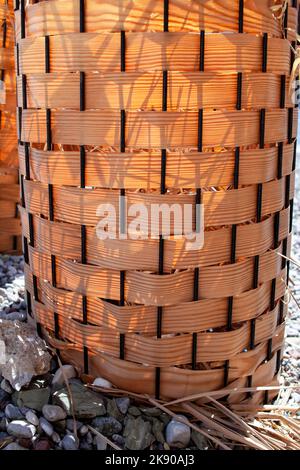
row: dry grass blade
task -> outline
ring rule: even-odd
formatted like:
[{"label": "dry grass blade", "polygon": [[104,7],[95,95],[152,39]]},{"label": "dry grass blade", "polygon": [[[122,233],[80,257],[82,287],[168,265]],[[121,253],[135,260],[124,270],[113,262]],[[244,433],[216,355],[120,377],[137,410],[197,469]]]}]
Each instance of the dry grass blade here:
[{"label": "dry grass blade", "polygon": [[274,410],[287,411],[291,413],[297,413],[300,409],[299,407],[295,407],[286,405],[266,405],[244,404],[240,403],[242,404],[231,404],[230,406],[231,410],[232,410],[238,413],[241,412],[249,412],[247,413],[253,412],[272,411]]},{"label": "dry grass blade", "polygon": [[[299,303],[296,298],[293,292],[287,283],[284,281],[285,282],[285,286],[286,290],[295,303],[298,309],[300,309],[300,307]],[[289,283],[291,279],[289,277]],[[289,303],[289,302],[290,301],[286,302]]]},{"label": "dry grass blade", "polygon": [[291,257],[288,257],[279,252],[276,251],[276,254],[289,261],[299,268],[300,268],[300,263],[298,261]]},{"label": "dry grass blade", "polygon": [[89,425],[87,425],[87,426],[91,432],[100,437],[109,445],[114,449],[117,450],[123,450],[119,447],[109,439],[99,432],[96,429]]},{"label": "dry grass blade", "polygon": [[89,384],[87,384],[87,387],[95,391],[107,394],[108,395],[112,395],[117,396],[119,397],[123,395],[134,399],[139,402],[148,403],[148,399],[147,396],[128,391],[122,389],[114,388],[106,388]]},{"label": "dry grass blade", "polygon": [[255,420],[252,425],[258,429],[267,436],[269,441],[272,441],[277,443],[282,449],[286,449],[299,450],[299,444],[293,439],[288,436],[284,435],[283,432],[280,432],[269,426],[257,420]]},{"label": "dry grass blade", "polygon": [[213,409],[212,409],[202,406],[201,408],[201,412],[208,418],[213,419],[220,424],[225,426],[234,431],[237,431],[237,427],[242,432],[243,430],[244,429],[231,421],[228,421],[228,419],[221,416],[217,414],[219,410]]},{"label": "dry grass blade", "polygon": [[277,420],[283,423],[297,431],[298,435],[298,439],[300,440],[300,423],[298,423],[294,418],[294,420],[288,417],[282,415],[278,413],[258,413],[257,416],[258,418],[263,419],[273,420]]},{"label": "dry grass blade", "polygon": [[190,402],[195,401],[208,396],[208,392],[210,397],[215,397],[215,398],[230,394],[238,394],[246,392],[256,392],[269,390],[282,390],[280,389],[296,390],[300,389],[300,384],[295,386],[289,386],[285,387],[281,386],[270,386],[248,387],[234,388],[232,389],[228,388],[221,389],[216,391],[204,392],[197,394],[191,395],[174,400],[166,403],[165,405],[169,407],[170,406],[181,404],[185,402]]},{"label": "dry grass blade", "polygon": [[273,448],[260,442],[254,437],[248,437],[242,436],[217,423],[212,419],[208,418],[202,413],[197,405],[190,403],[185,403],[183,406],[185,410],[193,416],[198,419],[209,427],[209,428],[214,429],[221,433],[225,438],[232,440],[237,443],[245,444],[249,447],[260,450],[270,450]]},{"label": "dry grass blade", "polygon": [[278,404],[286,406],[288,404],[291,394],[291,390],[289,389],[284,389],[286,390],[281,389],[279,394],[278,403]]},{"label": "dry grass blade", "polygon": [[[259,432],[267,438],[269,443],[272,443],[273,447],[273,450],[287,450],[287,444],[283,443],[281,439],[277,439],[271,436],[273,435],[277,435],[274,431],[274,430],[269,428],[265,428],[258,423],[257,424],[253,424],[253,427],[259,431],[256,432]],[[279,437],[281,437],[280,434]]]},{"label": "dry grass blade", "polygon": [[208,396],[208,397],[212,403],[214,403],[215,407],[221,410],[224,414],[232,419],[232,421],[236,423],[247,432],[247,433],[252,434],[265,445],[268,446],[268,442],[264,439],[264,437],[255,430],[248,424],[232,411],[216,400],[212,397]]},{"label": "dry grass blade", "polygon": [[153,399],[149,397],[148,400],[151,404],[165,412],[171,416],[176,418],[177,421],[182,422],[187,425],[192,429],[198,432],[206,437],[216,444],[224,450],[230,450],[232,449],[218,439],[215,438],[208,433],[202,429],[195,425],[190,422],[187,422],[186,420],[179,417],[177,415],[154,399]]}]

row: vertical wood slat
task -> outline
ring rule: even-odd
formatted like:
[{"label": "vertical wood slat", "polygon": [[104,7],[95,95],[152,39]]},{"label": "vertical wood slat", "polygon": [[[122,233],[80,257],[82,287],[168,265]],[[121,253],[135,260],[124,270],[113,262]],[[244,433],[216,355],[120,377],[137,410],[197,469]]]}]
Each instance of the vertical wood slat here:
[{"label": "vertical wood slat", "polygon": [[[80,186],[83,190],[86,186],[86,159],[85,148],[82,144],[80,147]],[[84,112],[86,99],[85,98],[85,72],[80,71],[79,90],[80,108],[80,112]],[[82,224],[81,229],[81,264],[87,264],[86,245],[86,226]],[[79,27],[80,33],[85,33],[85,0],[79,0]],[[82,298],[82,320],[83,324],[88,325],[88,301],[87,296],[83,295]],[[83,369],[85,374],[89,374],[89,354],[88,349],[85,345],[83,348]]]},{"label": "vertical wood slat", "polygon": [[[237,92],[236,107],[237,111],[241,111],[242,107],[242,96],[243,74],[240,72],[238,72],[237,77]],[[240,147],[236,147],[235,152],[234,177],[234,189],[238,189],[239,185],[239,178],[240,156]],[[234,224],[232,227],[231,240],[231,264],[235,264],[236,260],[237,232],[237,225]],[[227,323],[227,330],[230,331],[232,330],[234,299],[232,296],[228,298]],[[238,30],[239,34],[243,34],[244,26],[244,0],[239,0],[239,11]],[[226,360],[224,368],[224,384],[225,388],[228,384],[229,378],[229,370],[230,364],[229,360]]]},{"label": "vertical wood slat", "polygon": [[[167,154],[167,150],[162,148],[161,153],[161,180],[160,191],[163,195],[166,191],[166,176]],[[168,71],[164,70],[163,72],[162,99],[162,111],[166,113],[168,106],[167,100],[168,92]],[[158,273],[163,276],[164,273],[164,239],[161,234],[159,237],[159,260]],[[163,26],[163,30],[166,34],[169,29],[169,0],[163,0],[164,8]],[[161,338],[162,332],[163,310],[162,306],[158,306],[157,311],[157,339]],[[157,367],[155,377],[155,395],[158,400],[160,398],[161,378],[161,371],[159,367]]]}]

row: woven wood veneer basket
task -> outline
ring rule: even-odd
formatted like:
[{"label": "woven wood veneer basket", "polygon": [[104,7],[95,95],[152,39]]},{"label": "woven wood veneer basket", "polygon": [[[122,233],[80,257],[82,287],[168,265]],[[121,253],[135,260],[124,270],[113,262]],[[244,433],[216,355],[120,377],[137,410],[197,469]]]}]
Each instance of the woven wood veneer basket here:
[{"label": "woven wood veneer basket", "polygon": [[[60,350],[63,359],[70,361],[92,376],[103,376],[120,388],[171,398],[228,387],[273,384],[279,372],[286,309],[284,299],[288,264],[282,256],[289,253],[293,204],[297,114],[289,94],[289,76],[293,59],[291,44],[296,36],[297,3],[290,1],[282,23],[271,15],[270,0],[169,0],[115,0],[105,1],[51,0],[28,5],[16,1],[17,71],[20,144],[19,148],[23,201],[22,216],[29,312],[34,316],[51,345]],[[152,203],[205,204],[205,243],[202,250],[188,251],[185,239],[101,240],[96,236],[97,206],[102,203],[118,204],[120,194],[126,194],[129,203],[143,203],[147,208]],[[269,400],[271,395],[229,394],[228,400]]]},{"label": "woven wood veneer basket", "polygon": [[18,158],[17,143],[16,120],[15,116],[16,110],[16,96],[15,83],[14,60],[13,12],[13,1],[0,0],[0,78],[1,82],[0,101],[0,252],[21,252],[22,248],[21,239],[21,223],[18,217],[17,208],[19,201],[18,170]]}]

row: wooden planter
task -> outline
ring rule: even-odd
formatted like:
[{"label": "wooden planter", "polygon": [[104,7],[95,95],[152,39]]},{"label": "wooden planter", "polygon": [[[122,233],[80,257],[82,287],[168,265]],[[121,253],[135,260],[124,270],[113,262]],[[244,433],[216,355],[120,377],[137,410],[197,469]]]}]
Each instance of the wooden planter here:
[{"label": "wooden planter", "polygon": [[4,0],[0,0],[0,83],[1,87],[0,92],[0,252],[8,252],[15,253],[22,250],[21,241],[21,225],[18,215],[17,206],[19,202],[17,138],[15,113],[16,109],[15,74],[14,69],[14,41],[12,24],[13,18],[13,13],[12,2]]},{"label": "wooden planter", "polygon": [[[29,309],[52,346],[59,349],[63,358],[74,363],[86,373],[107,378],[120,388],[170,398],[214,390],[276,383],[280,363],[286,311],[285,295],[293,202],[297,114],[289,93],[289,78],[293,57],[291,42],[295,41],[297,2],[290,1],[282,24],[272,16],[269,0],[206,0],[115,0],[105,1],[51,0],[24,6],[24,2],[16,2],[17,70],[20,142],[19,148],[23,199],[22,217]],[[143,203],[148,209],[152,203],[204,204],[205,241],[203,249],[189,251],[186,240],[178,237],[137,240],[99,240],[95,229],[99,221],[96,208],[103,203],[114,204],[119,214],[119,194],[127,196],[128,204]],[[229,394],[228,400],[268,400],[272,394],[257,393],[253,395]]]}]

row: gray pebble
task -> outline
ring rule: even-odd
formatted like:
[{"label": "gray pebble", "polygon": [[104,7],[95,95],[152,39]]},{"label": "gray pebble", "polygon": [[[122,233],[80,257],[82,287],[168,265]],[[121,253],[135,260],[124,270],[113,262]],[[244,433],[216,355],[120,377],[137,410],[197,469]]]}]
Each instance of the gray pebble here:
[{"label": "gray pebble", "polygon": [[41,428],[47,436],[51,437],[54,431],[54,429],[51,423],[48,422],[45,418],[41,417],[39,421],[40,426]]},{"label": "gray pebble", "polygon": [[8,313],[7,313],[5,317],[6,320],[14,321],[18,321],[23,322],[27,319],[27,315],[26,312],[14,312],[16,311]]},{"label": "gray pebble", "polygon": [[[74,420],[72,419],[67,419],[66,422],[66,428],[73,433],[74,431]],[[75,420],[76,424],[76,430],[79,431],[79,430],[83,425],[83,423],[79,421]]]},{"label": "gray pebble", "polygon": [[11,435],[18,438],[28,438],[28,439],[32,438],[35,434],[36,433],[36,429],[33,425],[28,423],[24,420],[14,420],[16,421],[11,421],[7,426],[7,432]]},{"label": "gray pebble", "polygon": [[78,432],[80,436],[85,436],[89,431],[88,427],[86,425],[82,425],[79,429]]},{"label": "gray pebble", "polygon": [[116,403],[121,413],[125,415],[127,414],[130,404],[130,399],[127,397],[116,398]]},{"label": "gray pebble", "polygon": [[26,419],[29,423],[34,425],[37,426],[39,425],[39,419],[37,415],[31,410],[30,410],[26,412],[25,417]]},{"label": "gray pebble", "polygon": [[123,436],[118,434],[114,434],[113,436],[112,434],[112,439],[118,446],[123,447],[125,444],[125,440]]},{"label": "gray pebble", "polygon": [[[176,420],[174,417],[167,426],[166,431],[166,441],[170,447],[177,448],[183,448],[187,447],[190,441],[191,437],[191,430],[188,425]],[[178,414],[182,418],[186,418],[183,416]]]},{"label": "gray pebble", "polygon": [[105,435],[106,436],[111,436],[114,434],[118,434],[122,429],[122,424],[114,418],[112,417],[98,417],[92,420],[92,426],[99,432]]},{"label": "gray pebble", "polygon": [[130,408],[129,406],[128,413],[131,415],[135,417],[140,416],[141,414],[141,412],[139,408],[135,406],[131,406]]},{"label": "gray pebble", "polygon": [[6,417],[10,420],[22,420],[24,417],[20,409],[12,404],[8,404],[5,409],[5,413]]},{"label": "gray pebble", "polygon": [[161,414],[161,410],[157,408],[153,407],[148,407],[150,408],[143,408],[141,409],[142,413],[146,415],[146,416],[153,417],[159,417]]},{"label": "gray pebble", "polygon": [[59,406],[55,405],[49,405],[47,404],[43,406],[42,411],[44,416],[49,422],[53,422],[60,421],[65,419],[67,415],[65,411]]},{"label": "gray pebble", "polygon": [[60,443],[61,439],[58,433],[56,432],[54,432],[51,437],[52,441],[57,444]]},{"label": "gray pebble", "polygon": [[6,393],[11,394],[15,391],[14,390],[11,386],[9,382],[5,379],[4,378],[1,382],[1,389],[5,391]]},{"label": "gray pebble", "polygon": [[106,450],[107,448],[107,442],[100,436],[95,436],[94,441],[94,445],[96,446],[97,450]]},{"label": "gray pebble", "polygon": [[65,435],[62,441],[62,446],[64,450],[78,450],[79,444],[78,440],[74,435],[70,434],[66,435]]}]

